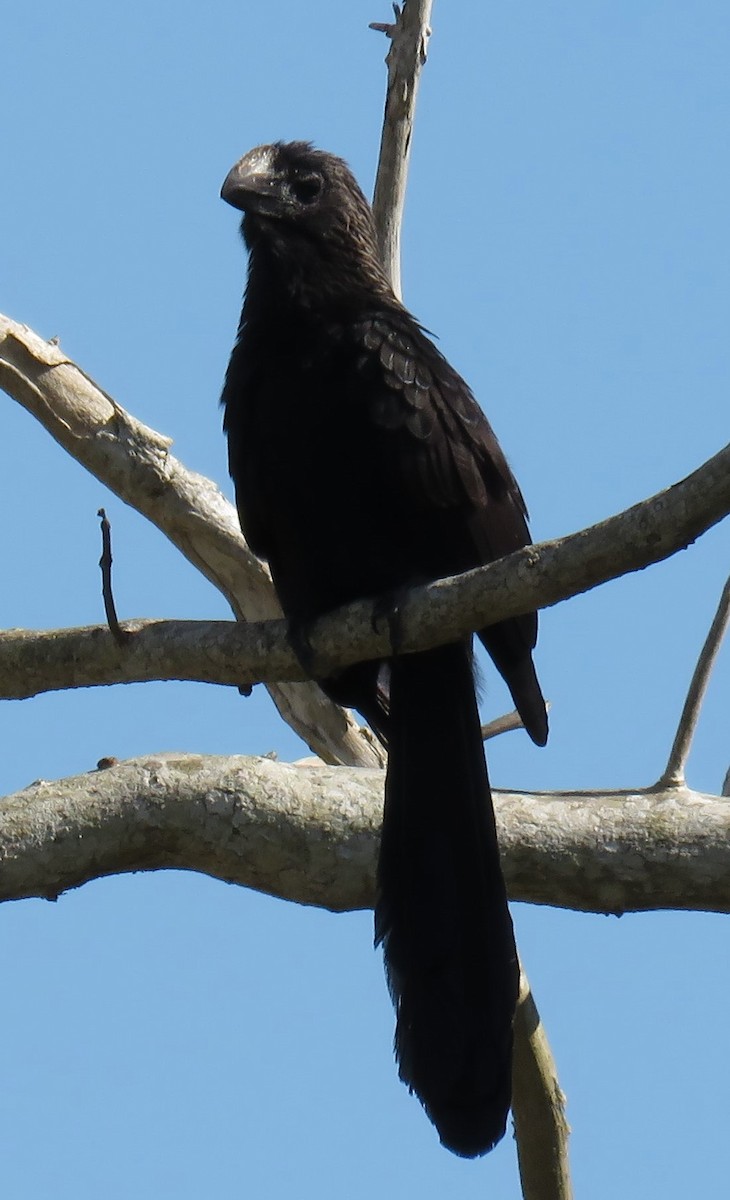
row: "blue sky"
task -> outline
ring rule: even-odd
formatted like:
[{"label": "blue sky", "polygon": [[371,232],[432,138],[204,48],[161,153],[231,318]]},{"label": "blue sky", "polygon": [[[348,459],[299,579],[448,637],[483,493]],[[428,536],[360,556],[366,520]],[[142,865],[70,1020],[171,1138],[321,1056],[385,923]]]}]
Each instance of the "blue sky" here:
[{"label": "blue sky", "polygon": [[[404,236],[404,298],[476,391],[528,496],[535,539],[557,536],[609,515],[687,474],[728,440],[730,271],[728,134],[730,9],[719,1],[507,3],[436,5],[431,52],[421,89]],[[49,904],[27,900],[0,910],[0,1027],[3,1031],[0,1149],[7,1194],[25,1200],[221,1195],[332,1197],[519,1197],[512,1140],[476,1164],[445,1153],[418,1106],[398,1083],[390,1052],[393,1020],[367,913],[332,917],[181,872],[102,880]],[[0,309],[60,343],[124,407],[173,438],[177,456],[229,489],[217,399],[239,312],[245,265],[235,216],[217,197],[226,170],[252,144],[300,136],[347,157],[367,192],[372,186],[383,106],[385,41],[366,24],[390,18],[389,5],[315,3],[110,5],[25,0],[4,16]],[[515,905],[516,931],[568,1092],[576,1194],[602,1198],[724,1194],[728,1168],[728,924],[722,916],[671,913],[605,918]],[[674,559],[544,613],[537,661],[552,708],[550,745],[540,752],[516,733],[489,745],[490,771],[497,785],[530,788],[632,787],[651,783],[662,770],[687,683],[729,566],[730,527],[726,524]],[[0,626],[65,627],[101,621],[97,508],[104,504],[113,523],[116,599],[121,616],[227,617],[224,600],[153,531],[60,450],[9,398],[0,407],[0,475],[5,493]],[[163,750],[298,755],[302,748],[259,689],[246,702],[231,689],[155,684],[41,697],[0,708],[0,791],[91,769],[102,754],[125,757]],[[730,659],[723,653],[710,689],[687,774],[692,787],[718,793],[729,761]],[[501,685],[488,676],[485,716],[508,707]]]}]

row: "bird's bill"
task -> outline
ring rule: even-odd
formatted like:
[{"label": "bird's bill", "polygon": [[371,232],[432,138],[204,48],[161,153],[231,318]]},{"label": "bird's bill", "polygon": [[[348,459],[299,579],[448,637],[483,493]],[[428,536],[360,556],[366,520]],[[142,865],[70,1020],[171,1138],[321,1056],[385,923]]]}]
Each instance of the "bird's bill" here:
[{"label": "bird's bill", "polygon": [[283,196],[280,177],[274,166],[272,147],[263,145],[250,151],[234,165],[226,177],[221,190],[222,199],[238,210],[265,213],[275,208],[279,210],[285,197]]}]

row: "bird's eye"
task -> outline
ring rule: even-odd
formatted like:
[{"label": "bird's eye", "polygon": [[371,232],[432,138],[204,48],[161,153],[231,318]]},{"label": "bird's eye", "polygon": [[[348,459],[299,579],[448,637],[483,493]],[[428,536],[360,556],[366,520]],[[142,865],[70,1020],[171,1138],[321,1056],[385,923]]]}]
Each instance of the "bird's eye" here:
[{"label": "bird's eye", "polygon": [[320,194],[322,189],[323,183],[322,177],[317,174],[310,174],[296,177],[291,182],[291,191],[294,196],[300,203],[309,204],[316,200]]}]

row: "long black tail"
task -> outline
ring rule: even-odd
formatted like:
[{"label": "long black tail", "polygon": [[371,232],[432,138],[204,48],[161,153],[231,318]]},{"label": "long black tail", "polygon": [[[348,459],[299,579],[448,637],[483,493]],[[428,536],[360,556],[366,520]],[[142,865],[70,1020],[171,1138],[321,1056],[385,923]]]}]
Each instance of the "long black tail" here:
[{"label": "long black tail", "polygon": [[511,1096],[512,1025],[519,983],[516,951],[501,868],[468,647],[460,643],[393,660],[390,689],[389,754],[383,832],[379,863],[379,896],[376,912],[376,942],[383,941],[388,982],[397,1012],[395,1046],[401,1079],[417,1094],[447,1149],[468,1158],[485,1153],[504,1135]]}]

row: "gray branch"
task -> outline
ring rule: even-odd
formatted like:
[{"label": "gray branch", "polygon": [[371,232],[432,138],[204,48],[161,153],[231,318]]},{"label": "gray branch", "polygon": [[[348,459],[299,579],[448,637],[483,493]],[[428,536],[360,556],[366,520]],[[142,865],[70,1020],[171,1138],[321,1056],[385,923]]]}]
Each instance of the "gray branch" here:
[{"label": "gray branch", "polygon": [[521,1183],[524,1200],[542,1200],[546,1197],[558,1197],[562,1200],[571,1200],[573,1194],[570,1175],[568,1152],[568,1138],[570,1131],[565,1114],[566,1098],[560,1086],[555,1061],[527,978],[521,966],[519,1002],[516,1013],[513,1067],[513,1116]]},{"label": "gray branch", "polygon": [[711,673],[730,620],[730,577],[724,586],[717,610],[693,673],[666,768],[659,782],[660,785],[682,785],[685,781],[685,769],[697,723]]},{"label": "gray branch", "polygon": [[[266,567],[251,553],[240,532],[236,512],[212,481],[189,470],[170,453],[170,440],[136,420],[63,354],[57,344],[46,342],[30,329],[0,314],[0,387],[38,419],[61,446],[126,503],[150,520],[226,597],[238,619],[258,622],[281,614]],[[383,757],[373,740],[362,736],[354,719],[329,701],[313,683],[278,683],[270,689],[281,715],[325,761],[364,765],[382,765]]]},{"label": "gray branch", "polygon": [[391,24],[371,23],[371,28],[385,33],[390,40],[390,46],[386,59],[388,79],[378,170],[373,199],[373,211],[382,257],[396,295],[401,296],[401,267],[400,240],[414,117],[420,73],[426,60],[432,0],[408,0],[401,8],[394,3],[395,22]]},{"label": "gray branch", "polygon": [[[197,756],[179,753],[137,759],[56,782],[38,782],[0,802],[0,900],[34,896],[53,898],[67,889],[108,874],[171,867],[194,870],[294,901],[338,911],[372,907],[382,805],[383,771],[279,763],[263,758]],[[725,799],[678,788],[602,792],[536,793],[494,792],[501,848],[509,895],[514,900],[606,913],[673,908],[730,912],[730,807]]]},{"label": "gray branch", "polygon": [[[730,445],[680,483],[599,524],[563,538],[527,547],[504,559],[453,578],[412,589],[399,604],[399,651],[410,652],[434,646],[496,621],[547,606],[662,559],[684,547],[730,511]],[[223,684],[286,683],[303,680],[303,669],[288,645],[284,620],[236,624],[225,622],[158,621],[126,621],[122,627],[132,635],[121,649],[106,627],[44,632],[10,631],[0,635],[0,698],[19,698],[62,688],[159,679],[181,679]],[[372,601],[361,601],[321,618],[311,630],[312,662],[316,675],[323,678],[342,666],[392,653],[387,627],[377,628],[377,608]],[[157,524],[166,528],[163,500],[157,497]],[[171,487],[171,511],[175,516],[178,496],[174,481]],[[368,745],[359,732],[356,745]]]}]

